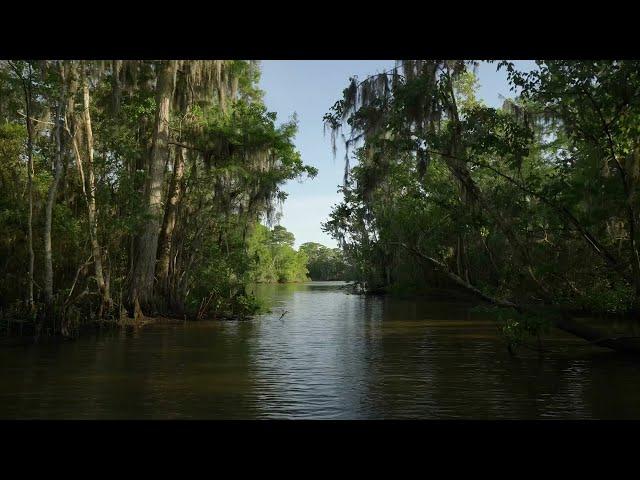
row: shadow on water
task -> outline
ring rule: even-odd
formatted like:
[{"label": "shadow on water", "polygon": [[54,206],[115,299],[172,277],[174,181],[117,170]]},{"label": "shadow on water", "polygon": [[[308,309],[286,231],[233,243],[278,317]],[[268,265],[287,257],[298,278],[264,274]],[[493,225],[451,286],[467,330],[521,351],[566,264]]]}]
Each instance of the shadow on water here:
[{"label": "shadow on water", "polygon": [[611,419],[640,418],[640,361],[604,351],[557,332],[544,341],[549,351],[541,358],[536,352],[524,352],[516,358],[509,356],[494,321],[469,314],[467,306],[453,302],[367,297],[346,294],[339,282],[313,282],[301,284],[255,286],[255,292],[264,300],[271,312],[245,322],[202,322],[179,325],[155,325],[134,333],[121,332],[83,338],[71,343],[1,348],[0,418],[331,418],[348,419],[383,418],[475,418],[482,419],[593,418]]}]

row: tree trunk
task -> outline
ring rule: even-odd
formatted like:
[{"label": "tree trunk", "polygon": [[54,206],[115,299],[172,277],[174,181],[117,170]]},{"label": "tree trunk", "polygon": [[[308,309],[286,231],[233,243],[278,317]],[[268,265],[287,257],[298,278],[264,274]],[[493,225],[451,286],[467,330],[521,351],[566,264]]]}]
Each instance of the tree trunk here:
[{"label": "tree trunk", "polygon": [[113,110],[116,115],[120,112],[121,99],[122,91],[120,79],[120,72],[122,68],[123,62],[122,60],[112,60],[112,88]]},{"label": "tree trunk", "polygon": [[64,78],[63,76],[62,97],[57,106],[56,117],[55,137],[57,150],[55,158],[55,169],[54,178],[48,192],[45,210],[44,245],[45,267],[45,277],[44,286],[45,302],[49,313],[51,310],[53,299],[53,276],[52,253],[52,244],[51,235],[53,208],[55,202],[56,196],[63,172],[61,133],[62,127],[62,102],[65,96],[64,85]]},{"label": "tree trunk", "polygon": [[640,256],[636,239],[636,225],[634,208],[629,200],[628,208],[629,228],[629,235],[632,259],[631,259],[634,288],[634,295],[633,308],[636,312],[640,311]]},{"label": "tree trunk", "polygon": [[162,189],[164,169],[168,156],[169,126],[170,108],[175,79],[176,61],[165,61],[158,64],[158,79],[156,89],[156,114],[152,148],[148,164],[147,177],[145,185],[145,199],[147,218],[142,227],[142,233],[138,236],[136,244],[136,254],[128,294],[128,302],[130,309],[138,301],[143,311],[153,310],[153,295],[155,267],[162,210]]},{"label": "tree trunk", "polygon": [[182,147],[176,147],[176,153],[174,163],[174,169],[169,189],[164,218],[160,235],[158,251],[157,278],[159,292],[163,295],[167,295],[169,291],[169,281],[168,283],[170,258],[172,247],[173,232],[175,227],[178,207],[181,200],[184,187],[184,169],[185,165],[184,150]]},{"label": "tree trunk", "polygon": [[[90,113],[90,95],[84,65],[81,65],[81,80],[83,96],[83,113],[81,122],[76,122],[82,125],[85,135],[85,144],[87,159],[87,177],[85,178],[84,169],[80,143],[77,136],[78,126],[71,132],[67,123],[66,129],[71,139],[82,186],[83,194],[87,205],[91,248],[94,263],[95,277],[102,301],[100,311],[101,313],[111,308],[112,302],[109,290],[104,278],[102,262],[102,253],[98,237],[98,226],[96,202],[96,189],[93,159],[93,136]],[[76,72],[73,63],[70,81],[72,86],[70,90],[67,111],[73,114],[75,109],[74,96],[76,82],[75,78]]]},{"label": "tree trunk", "polygon": [[83,120],[87,153],[87,176],[88,198],[88,213],[89,221],[92,253],[94,257],[95,272],[96,280],[101,296],[102,302],[101,313],[103,308],[110,309],[112,304],[109,290],[104,277],[102,258],[102,252],[98,238],[98,224],[96,202],[96,186],[94,169],[93,143],[94,144],[90,112],[90,96],[88,82],[84,63],[81,74],[83,94]]},{"label": "tree trunk", "polygon": [[635,209],[635,191],[636,181],[633,173],[638,171],[638,154],[637,147],[630,156],[633,160],[631,162],[627,161],[631,167],[631,172],[626,171],[616,158],[616,162],[619,166],[624,186],[626,209],[628,221],[628,235],[631,252],[632,275],[634,287],[634,300],[633,307],[635,311],[640,311],[640,257],[637,240],[637,215]]},{"label": "tree trunk", "polygon": [[29,307],[33,310],[35,306],[34,301],[34,261],[33,238],[33,177],[34,173],[33,156],[33,143],[32,104],[32,66],[29,61],[28,66],[28,80],[22,79],[25,100],[27,139],[27,149],[28,163],[27,167],[28,173],[28,200],[29,204],[28,211],[28,242],[29,258],[28,281],[29,285],[28,302]]}]

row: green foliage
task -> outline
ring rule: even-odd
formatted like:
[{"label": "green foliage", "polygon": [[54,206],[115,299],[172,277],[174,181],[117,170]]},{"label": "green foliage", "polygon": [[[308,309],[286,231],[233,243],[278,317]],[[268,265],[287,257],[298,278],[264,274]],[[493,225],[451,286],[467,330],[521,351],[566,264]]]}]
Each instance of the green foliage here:
[{"label": "green foliage", "polygon": [[277,282],[282,283],[307,281],[307,257],[304,251],[296,251],[293,246],[295,240],[293,234],[287,231],[284,227],[277,225],[271,230],[261,224],[257,224],[248,241],[248,254],[251,259],[250,270],[248,274],[249,281],[261,283],[270,283]]},{"label": "green foliage", "polygon": [[522,314],[514,312],[499,312],[498,319],[502,333],[512,350],[512,351],[523,344],[528,337],[538,337],[542,334],[547,333],[551,327],[551,323],[548,315],[542,315]]},{"label": "green foliage", "polygon": [[581,306],[589,311],[604,312],[616,314],[623,314],[632,308],[633,288],[629,285],[618,283],[612,285],[595,283],[589,286],[589,289],[581,299]]},{"label": "green foliage", "polygon": [[484,315],[497,320],[499,327],[501,333],[507,342],[511,351],[515,351],[518,347],[526,343],[526,340],[531,337],[538,338],[549,331],[552,324],[551,319],[556,313],[544,309],[537,313],[523,313],[510,309],[493,306],[479,305],[469,310],[474,313]]},{"label": "green foliage", "polygon": [[351,276],[350,265],[348,265],[344,257],[342,250],[338,248],[329,248],[323,245],[313,242],[308,242],[300,246],[300,251],[305,253],[308,259],[307,266],[311,280],[322,280],[326,281],[337,280],[349,280]]},{"label": "green foliage", "polygon": [[[324,119],[334,140],[343,134],[350,155],[347,159],[343,201],[335,206],[323,228],[338,241],[361,281],[373,289],[381,288],[393,292],[419,292],[433,287],[461,290],[460,283],[451,281],[453,275],[491,297],[522,304],[555,304],[601,312],[630,312],[640,306],[639,214],[640,150],[640,63],[636,61],[538,61],[534,72],[519,72],[507,61],[497,66],[506,69],[512,87],[521,91],[517,98],[506,100],[502,108],[489,108],[474,97],[477,86],[471,61],[410,60],[398,62],[397,69],[359,81],[353,80]],[[512,316],[504,319],[504,334],[514,343],[542,328],[539,319]]]},{"label": "green foliage", "polygon": [[247,317],[260,311],[261,306],[256,298],[246,293],[245,283],[242,277],[242,271],[246,266],[246,262],[242,257],[241,250],[234,250],[232,254],[227,254],[212,242],[209,246],[209,251],[204,262],[198,267],[196,273],[198,280],[187,298],[187,310],[194,312],[198,315],[216,318],[231,316]]},{"label": "green foliage", "polygon": [[[290,179],[313,178],[318,170],[305,164],[294,144],[297,125],[295,117],[282,123],[265,107],[258,84],[260,73],[258,62],[245,60],[171,61],[175,71],[169,101],[169,129],[160,154],[154,153],[154,142],[158,143],[156,123],[161,105],[160,74],[169,63],[149,61],[86,61],[0,61],[0,312],[24,306],[28,289],[28,223],[26,105],[31,108],[34,144],[33,209],[34,287],[37,316],[43,306],[45,207],[59,158],[62,164],[62,179],[53,200],[51,227],[54,303],[72,331],[76,323],[95,318],[102,309],[90,233],[94,226],[104,278],[108,281],[114,314],[127,303],[127,291],[133,280],[138,249],[151,215],[149,195],[152,165],[157,157],[165,160],[160,180],[161,209],[157,224],[168,227],[170,206],[174,206],[168,243],[161,233],[157,238],[160,248],[169,245],[167,278],[155,277],[152,299],[143,306],[144,315],[162,314],[203,318],[253,315],[261,306],[244,288],[251,281],[297,281],[306,280],[306,256],[293,249],[293,235],[277,227],[260,241],[261,221],[273,221],[279,205],[287,199],[282,187]],[[93,160],[89,166],[86,112],[90,117],[93,146]],[[88,192],[95,195],[97,219],[90,225]],[[83,110],[85,78],[90,109]],[[25,103],[25,85],[32,91],[30,103]],[[176,180],[176,168],[182,162],[182,177]]]},{"label": "green foliage", "polygon": [[0,274],[0,309],[16,298],[25,285],[25,279],[16,273],[23,268],[25,256],[27,252],[26,245],[27,231],[26,218],[28,206],[23,198],[27,172],[21,157],[26,139],[26,132],[24,126],[16,123],[5,123],[0,125],[0,260],[0,264],[5,272]]}]

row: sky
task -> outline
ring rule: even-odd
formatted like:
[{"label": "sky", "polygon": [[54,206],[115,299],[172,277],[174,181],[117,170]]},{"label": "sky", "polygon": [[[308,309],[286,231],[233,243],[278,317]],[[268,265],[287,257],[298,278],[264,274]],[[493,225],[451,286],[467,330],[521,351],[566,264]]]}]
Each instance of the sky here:
[{"label": "sky", "polygon": [[[337,155],[333,157],[329,132],[324,136],[322,117],[341,96],[351,76],[362,78],[394,67],[395,60],[270,60],[261,62],[262,72],[260,88],[265,91],[264,99],[268,110],[278,113],[278,123],[286,122],[296,113],[298,121],[298,132],[294,141],[301,154],[303,162],[318,168],[318,174],[314,179],[288,181],[283,190],[289,194],[282,208],[282,216],[279,223],[295,235],[295,248],[306,242],[317,242],[330,247],[337,247],[337,242],[321,230],[321,223],[327,219],[333,205],[340,202],[341,196],[337,191],[343,181],[344,169],[344,150],[338,144]],[[496,64],[481,62],[477,72],[480,85],[478,96],[490,106],[497,107],[502,105],[503,98],[513,96],[509,89],[505,70],[496,71]],[[514,61],[520,69],[533,67],[533,61]]]}]

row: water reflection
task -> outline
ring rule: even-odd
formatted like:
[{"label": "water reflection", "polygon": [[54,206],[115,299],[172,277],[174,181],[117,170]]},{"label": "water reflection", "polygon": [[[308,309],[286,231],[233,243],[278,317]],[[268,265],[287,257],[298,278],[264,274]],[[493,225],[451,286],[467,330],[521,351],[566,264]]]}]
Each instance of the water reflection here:
[{"label": "water reflection", "polygon": [[540,359],[535,352],[523,352],[517,359],[509,356],[493,321],[469,314],[467,306],[454,303],[363,297],[346,294],[337,282],[316,282],[297,285],[256,286],[256,291],[270,306],[271,312],[249,322],[209,322],[152,326],[136,334],[122,333],[83,338],[71,343],[0,349],[0,418],[314,418],[321,419],[408,418],[476,418],[480,419],[579,418],[640,418],[640,361],[590,346],[558,332],[544,341],[550,352]]}]

